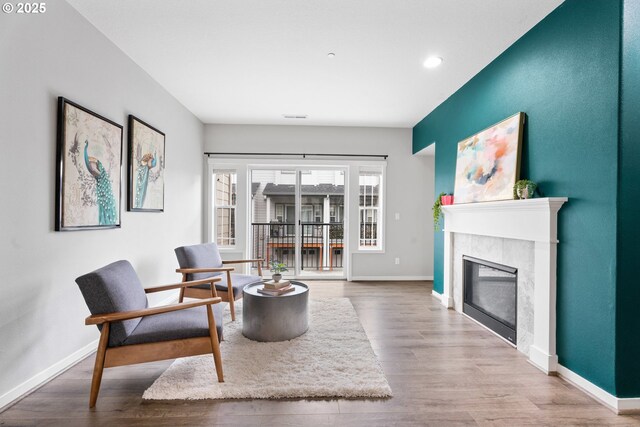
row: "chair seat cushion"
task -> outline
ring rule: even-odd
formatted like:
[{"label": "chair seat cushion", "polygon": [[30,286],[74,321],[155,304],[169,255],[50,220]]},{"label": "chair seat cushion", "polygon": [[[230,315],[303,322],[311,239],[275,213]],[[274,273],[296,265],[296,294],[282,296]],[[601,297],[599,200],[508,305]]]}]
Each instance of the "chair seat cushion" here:
[{"label": "chair seat cushion", "polygon": [[[234,299],[240,299],[242,296],[242,291],[245,285],[254,283],[259,282],[263,279],[259,276],[249,275],[230,273],[231,277],[233,291],[234,295]],[[228,289],[227,277],[225,273],[219,276],[222,280],[220,282],[216,282],[216,289],[222,291],[227,291]],[[194,286],[194,288],[209,289],[209,284]]]},{"label": "chair seat cushion", "polygon": [[[199,337],[209,337],[209,332],[208,319],[205,306],[201,306],[188,309],[175,311],[161,314],[143,317],[135,329],[124,342],[122,345],[128,345],[149,343]],[[222,303],[212,305],[218,337],[221,342],[223,335],[223,312],[226,304]]]}]

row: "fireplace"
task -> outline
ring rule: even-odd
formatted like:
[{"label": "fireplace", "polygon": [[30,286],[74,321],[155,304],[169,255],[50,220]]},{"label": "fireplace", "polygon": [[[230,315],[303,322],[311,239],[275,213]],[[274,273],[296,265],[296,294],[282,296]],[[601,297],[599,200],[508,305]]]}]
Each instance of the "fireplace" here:
[{"label": "fireplace", "polygon": [[517,269],[499,264],[464,255],[463,260],[463,312],[515,345],[517,341]]},{"label": "fireplace", "polygon": [[558,211],[568,199],[561,197],[551,198],[536,198],[524,200],[511,200],[480,203],[456,204],[442,207],[445,221],[443,254],[444,258],[443,281],[443,293],[437,296],[443,305],[462,313],[464,300],[464,285],[463,256],[467,255],[491,260],[504,265],[515,266],[517,270],[517,349],[528,356],[531,363],[546,373],[556,372],[558,365],[556,350],[556,273],[558,241],[557,237]]}]

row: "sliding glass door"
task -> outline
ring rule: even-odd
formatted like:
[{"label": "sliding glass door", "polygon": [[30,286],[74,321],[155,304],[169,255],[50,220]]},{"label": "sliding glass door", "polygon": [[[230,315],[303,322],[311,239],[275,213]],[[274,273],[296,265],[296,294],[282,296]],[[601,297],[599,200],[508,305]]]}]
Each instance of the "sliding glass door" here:
[{"label": "sliding glass door", "polygon": [[344,187],[345,169],[315,169],[311,170],[297,167],[289,168],[250,168],[251,202],[251,219],[250,230],[251,257],[264,259],[266,263],[279,262],[287,265],[289,277],[328,276],[343,277],[346,257],[343,257],[345,228],[344,215],[345,192]]},{"label": "sliding glass door", "polygon": [[284,263],[289,271],[283,274],[287,276],[295,275],[297,270],[296,255],[296,193],[297,181],[295,169],[288,170],[282,169],[252,169],[250,173],[251,197],[251,220],[250,229],[252,258],[264,259],[267,267],[273,262]]},{"label": "sliding glass door", "polygon": [[338,169],[299,170],[300,178],[300,253],[300,274],[308,276],[319,275],[323,276],[334,275],[343,275],[344,261],[344,212],[345,194],[344,185],[345,171]]}]

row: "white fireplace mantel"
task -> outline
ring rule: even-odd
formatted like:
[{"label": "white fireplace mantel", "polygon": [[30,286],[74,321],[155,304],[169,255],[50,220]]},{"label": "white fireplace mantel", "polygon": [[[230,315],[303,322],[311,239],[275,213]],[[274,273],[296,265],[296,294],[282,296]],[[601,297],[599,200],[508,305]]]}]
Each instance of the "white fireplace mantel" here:
[{"label": "white fireplace mantel", "polygon": [[556,350],[556,278],[557,232],[557,213],[568,198],[555,198],[541,198],[452,205],[442,207],[444,218],[444,287],[441,299],[443,305],[449,308],[454,308],[453,293],[453,262],[452,233],[458,233],[530,241],[535,242],[534,331],[533,342],[529,350],[530,361],[546,373],[556,372],[558,364]]}]

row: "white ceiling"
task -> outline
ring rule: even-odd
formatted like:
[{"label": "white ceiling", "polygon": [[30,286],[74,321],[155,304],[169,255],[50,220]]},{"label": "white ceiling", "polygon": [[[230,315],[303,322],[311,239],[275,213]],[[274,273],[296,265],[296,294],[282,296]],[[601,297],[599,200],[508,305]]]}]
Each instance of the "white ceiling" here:
[{"label": "white ceiling", "polygon": [[[558,0],[192,0],[67,0],[74,7],[201,120],[206,123],[291,124],[402,127],[412,127],[562,2]],[[429,54],[444,57],[444,63],[433,71],[423,68],[422,63]],[[284,119],[283,114],[308,114],[308,119]],[[335,59],[327,58],[328,52],[335,52]]]}]

